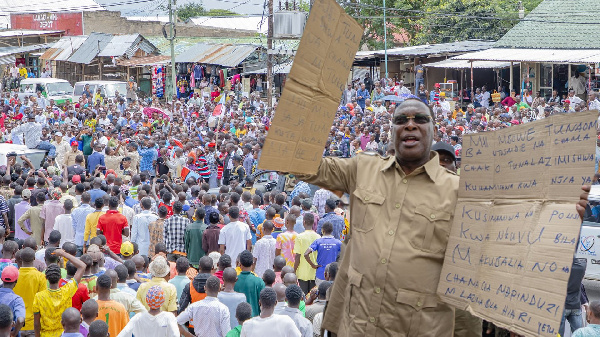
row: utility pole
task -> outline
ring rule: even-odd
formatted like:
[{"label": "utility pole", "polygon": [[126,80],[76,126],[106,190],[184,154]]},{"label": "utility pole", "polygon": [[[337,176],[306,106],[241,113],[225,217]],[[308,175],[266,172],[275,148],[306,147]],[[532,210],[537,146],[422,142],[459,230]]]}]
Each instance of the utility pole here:
[{"label": "utility pole", "polygon": [[176,75],[175,60],[174,44],[175,36],[175,31],[174,12],[173,8],[175,0],[169,0],[168,4],[169,18],[169,24],[170,28],[169,37],[167,38],[170,42],[171,60],[171,68],[172,90],[172,95],[177,93]]},{"label": "utility pole", "polygon": [[387,45],[387,30],[386,11],[386,0],[383,0],[383,10],[384,30],[384,50],[385,56],[384,54],[385,60],[385,77],[387,80],[388,76],[388,64]]},{"label": "utility pole", "polygon": [[274,23],[273,16],[273,0],[268,0],[268,21],[267,44],[267,84],[266,82],[267,90],[267,107],[272,108],[272,101],[273,79],[273,53],[273,27]]}]

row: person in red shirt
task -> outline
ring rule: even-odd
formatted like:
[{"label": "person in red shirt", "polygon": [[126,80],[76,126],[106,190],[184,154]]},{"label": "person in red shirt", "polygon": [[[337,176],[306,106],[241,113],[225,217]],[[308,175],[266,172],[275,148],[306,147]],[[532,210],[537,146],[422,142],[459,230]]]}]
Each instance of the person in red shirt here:
[{"label": "person in red shirt", "polygon": [[[78,283],[78,288],[76,292],[72,298],[72,306],[77,309],[81,311],[83,303],[89,299],[90,299],[89,293],[88,289],[86,285],[82,283]],[[59,282],[59,287],[66,285],[69,281],[69,280],[73,278],[77,270],[77,269],[71,262],[67,262],[66,267],[67,275],[66,273],[66,278],[61,278]]]},{"label": "person in red shirt", "polygon": [[103,234],[106,238],[108,247],[116,254],[119,254],[122,243],[122,235],[129,236],[129,228],[127,220],[125,216],[118,212],[119,200],[116,196],[110,197],[108,205],[109,209],[106,213],[100,216],[98,220],[97,231],[97,235]]}]

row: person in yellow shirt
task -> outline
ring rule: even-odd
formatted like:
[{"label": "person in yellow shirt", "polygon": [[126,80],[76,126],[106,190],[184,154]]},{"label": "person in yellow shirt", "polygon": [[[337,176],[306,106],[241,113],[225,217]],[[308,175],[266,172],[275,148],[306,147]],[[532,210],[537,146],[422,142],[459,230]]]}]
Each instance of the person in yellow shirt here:
[{"label": "person in yellow shirt", "polygon": [[84,245],[83,252],[86,253],[87,251],[87,244],[88,240],[97,236],[97,229],[98,221],[99,217],[106,213],[102,209],[104,206],[104,202],[103,198],[99,197],[94,201],[94,205],[96,209],[95,211],[87,215],[85,223],[84,238]]},{"label": "person in yellow shirt", "polygon": [[97,301],[98,305],[98,318],[104,321],[108,324],[110,336],[117,336],[129,321],[129,316],[127,310],[122,303],[110,299],[110,292],[112,284],[111,276],[104,274],[98,277],[97,281],[98,297]]},{"label": "person in yellow shirt", "polygon": [[[86,266],[82,261],[61,249],[55,249],[52,254],[65,258],[71,262],[77,269],[73,278],[66,284],[62,287],[59,287],[59,282],[61,278],[61,268],[56,264],[50,264],[45,271],[46,278],[49,283],[49,288],[39,292],[35,295],[33,303],[34,323],[35,336],[46,337],[58,337],[62,335],[63,329],[61,322],[62,313],[68,308],[72,306],[72,298],[78,288],[78,284],[82,277]],[[53,248],[47,248],[48,251]]]},{"label": "person in yellow shirt", "polygon": [[28,78],[28,74],[27,70],[24,66],[24,64],[20,64],[19,69],[19,74],[21,78],[26,79]]},{"label": "person in yellow shirt", "polygon": [[19,265],[19,279],[13,290],[16,294],[22,297],[25,304],[26,312],[26,317],[25,324],[20,331],[22,335],[32,334],[34,329],[34,319],[33,306],[34,298],[37,293],[47,289],[46,279],[43,273],[39,272],[34,266],[35,252],[32,248],[27,247],[17,252],[16,256],[16,260]]}]

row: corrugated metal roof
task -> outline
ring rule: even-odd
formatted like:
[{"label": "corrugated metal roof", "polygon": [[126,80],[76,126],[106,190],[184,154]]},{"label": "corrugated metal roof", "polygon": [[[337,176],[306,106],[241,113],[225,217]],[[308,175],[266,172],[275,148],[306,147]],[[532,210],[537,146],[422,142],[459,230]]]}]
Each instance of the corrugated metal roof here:
[{"label": "corrugated metal roof", "polygon": [[576,49],[534,49],[517,48],[513,49],[505,48],[494,48],[477,52],[469,53],[454,57],[454,59],[489,61],[520,62],[537,62],[560,63],[569,63],[576,64],[589,63],[587,64],[600,62],[600,49],[590,49],[586,50]]},{"label": "corrugated metal roof", "polygon": [[113,36],[109,34],[97,33],[91,33],[88,37],[82,44],[66,61],[83,64],[88,64],[97,56],[99,52],[103,50],[110,41]]},{"label": "corrugated metal roof", "polygon": [[80,47],[87,38],[87,36],[65,36],[55,43],[39,57],[42,59],[49,60],[64,61],[68,59],[73,53],[76,50]]},{"label": "corrugated metal roof", "polygon": [[36,0],[35,2],[31,2],[20,0],[0,0],[0,12],[5,13],[29,13],[52,12],[84,11],[89,11],[104,10],[104,8],[92,0]]},{"label": "corrugated metal roof", "polygon": [[237,30],[243,30],[254,31],[265,35],[267,31],[267,23],[266,16],[239,16],[217,17],[209,17],[201,16],[190,18],[190,21],[195,25],[218,28]]},{"label": "corrugated metal roof", "polygon": [[114,57],[125,56],[129,58],[133,57],[139,49],[148,54],[158,53],[158,49],[141,35],[139,34],[131,34],[129,35],[119,35],[113,36],[109,43],[102,50],[98,55],[104,57]]},{"label": "corrugated metal roof", "polygon": [[236,67],[246,59],[259,48],[263,48],[259,45],[247,44],[216,44],[198,43],[177,56],[175,61],[178,63],[183,62],[197,62],[207,64],[221,65],[227,67]]},{"label": "corrugated metal roof", "polygon": [[170,63],[170,56],[158,55],[157,56],[139,57],[134,57],[130,59],[125,59],[117,61],[117,65],[122,66],[143,66],[163,64]]},{"label": "corrugated metal roof", "polygon": [[141,34],[131,34],[127,35],[119,35],[113,36],[105,47],[101,51],[97,56],[104,56],[108,57],[115,56],[120,56],[125,55],[128,50],[134,45],[137,45],[142,38]]},{"label": "corrugated metal roof", "polygon": [[501,38],[497,42],[494,47],[501,48],[516,48],[535,49],[539,48],[558,49],[600,49],[600,39],[597,38],[597,34],[600,29],[600,23],[598,19],[598,0],[544,0],[522,20],[513,27]]},{"label": "corrugated metal roof", "polygon": [[18,54],[23,53],[25,53],[37,50],[48,48],[51,44],[36,44],[34,45],[22,46],[0,47],[0,57],[1,57]]},{"label": "corrugated metal roof", "polygon": [[[392,56],[396,57],[401,56],[407,57],[426,56],[432,55],[441,56],[457,53],[482,50],[491,48],[495,42],[493,41],[468,40],[464,41],[438,44],[412,46],[388,49],[387,52],[388,57]],[[383,57],[385,54],[385,50],[377,50],[373,51],[358,51],[355,58],[362,59],[374,57]]]},{"label": "corrugated metal roof", "polygon": [[[471,69],[471,62],[467,60],[460,60],[452,58],[445,60],[431,63],[423,64],[424,67],[438,68],[459,69]],[[490,69],[501,69],[505,68],[510,67],[510,62],[483,61],[473,61],[472,64],[473,68]]]}]

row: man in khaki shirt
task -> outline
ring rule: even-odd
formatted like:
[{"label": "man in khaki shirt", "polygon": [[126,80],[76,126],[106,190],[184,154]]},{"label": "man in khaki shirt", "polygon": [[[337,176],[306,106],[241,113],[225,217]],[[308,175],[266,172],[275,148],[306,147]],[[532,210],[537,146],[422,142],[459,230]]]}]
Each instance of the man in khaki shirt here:
[{"label": "man in khaki shirt", "polygon": [[[346,240],[344,253],[337,278],[330,292],[330,298],[322,325],[323,328],[340,336],[377,336],[452,337],[454,324],[454,309],[440,300],[436,293],[456,203],[459,177],[439,165],[438,153],[431,152],[434,131],[433,114],[428,106],[416,99],[409,99],[397,107],[392,120],[395,157],[384,158],[377,155],[362,154],[349,159],[323,158],[316,175],[298,175],[299,179],[330,190],[342,191],[351,194],[350,233]],[[577,206],[578,213],[583,213],[587,199],[588,186]]]},{"label": "man in khaki shirt", "polygon": [[418,100],[408,100],[397,108],[393,120],[393,137],[396,156],[385,158],[377,155],[363,154],[349,159],[323,158],[317,174],[312,176],[298,176],[302,180],[332,190],[342,191],[351,194],[350,231],[339,273],[334,284],[323,323],[323,328],[343,336],[427,336],[436,337],[453,336],[454,309],[438,300],[436,292],[456,202],[459,178],[439,165],[438,154],[430,152],[434,130],[430,108]]},{"label": "man in khaki shirt", "polygon": [[79,150],[78,149],[78,142],[76,141],[72,141],[70,145],[70,150],[65,152],[64,157],[64,163],[57,160],[57,164],[62,165],[71,166],[76,164],[76,160],[75,159],[77,155],[82,155],[83,157],[83,152]]}]

